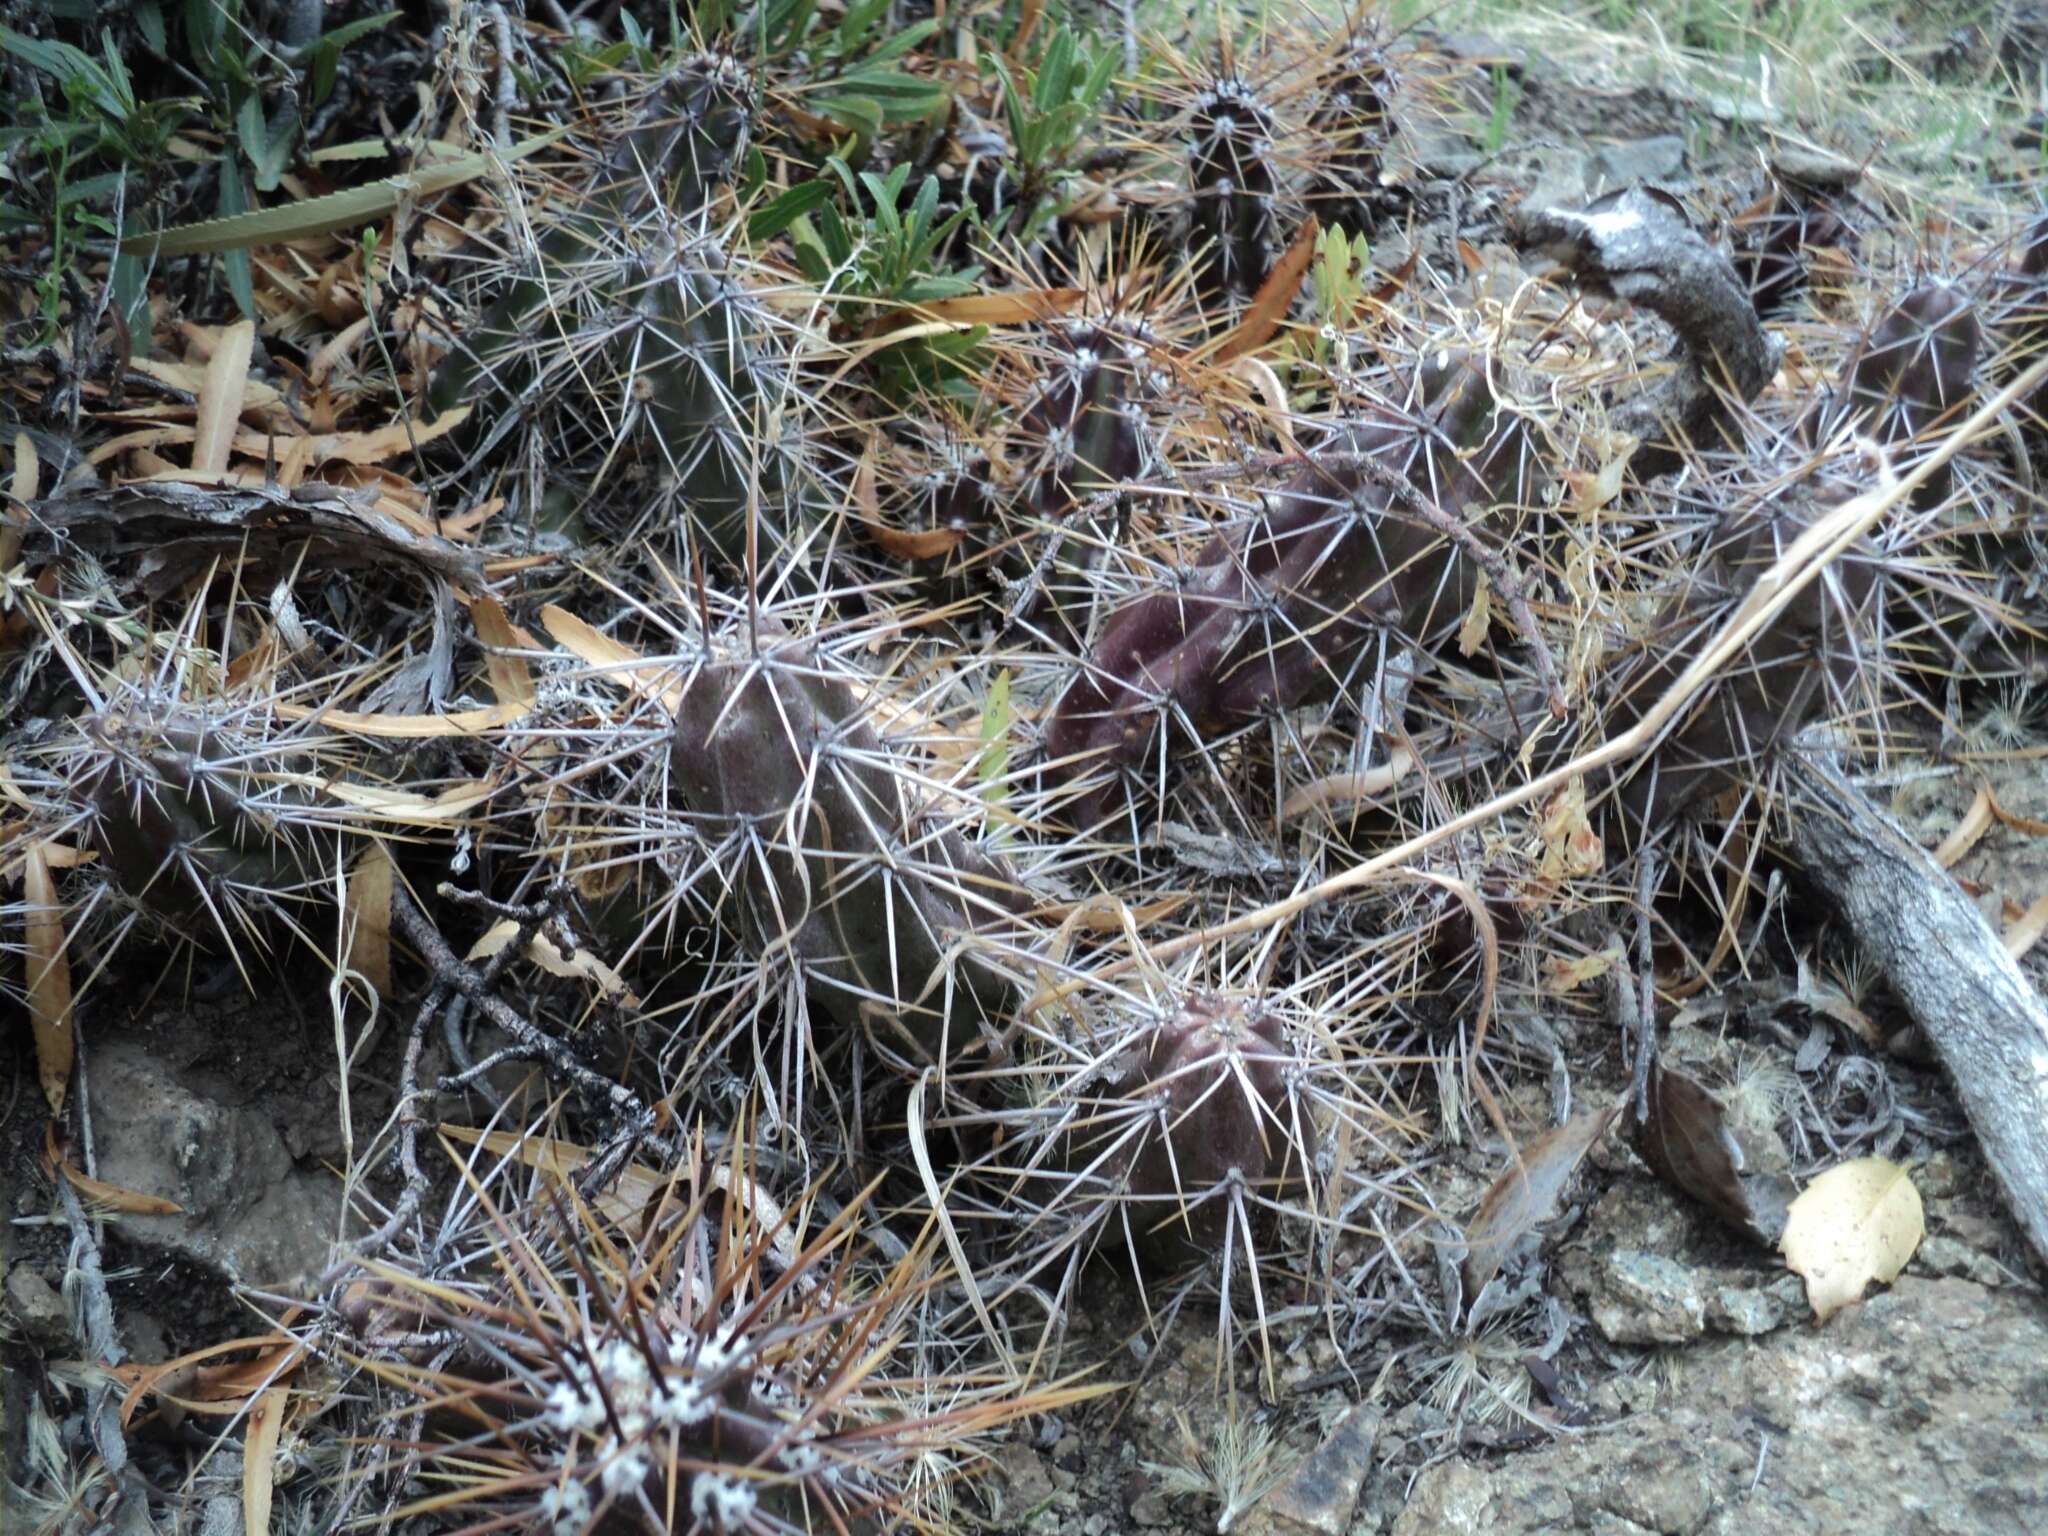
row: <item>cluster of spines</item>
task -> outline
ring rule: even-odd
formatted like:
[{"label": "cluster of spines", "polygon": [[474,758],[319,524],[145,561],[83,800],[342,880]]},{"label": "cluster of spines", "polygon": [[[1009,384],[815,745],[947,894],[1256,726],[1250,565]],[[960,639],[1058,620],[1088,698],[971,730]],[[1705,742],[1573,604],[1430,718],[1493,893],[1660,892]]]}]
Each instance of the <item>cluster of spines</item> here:
[{"label": "cluster of spines", "polygon": [[799,533],[805,516],[804,447],[783,392],[786,381],[772,333],[775,321],[737,279],[728,256],[717,242],[705,236],[676,243],[658,243],[631,285],[631,296],[641,319],[623,366],[630,371],[636,412],[643,412],[671,483],[678,512],[727,569],[756,577]]},{"label": "cluster of spines", "polygon": [[1252,84],[1235,74],[1225,74],[1199,93],[1190,107],[1184,128],[1191,221],[1195,239],[1204,244],[1201,286],[1210,296],[1225,299],[1249,297],[1265,282],[1284,239],[1275,202],[1286,185],[1276,149],[1282,123]]},{"label": "cluster of spines", "polygon": [[[856,1199],[812,1235],[804,1231],[808,1203],[779,1215],[739,1154],[720,1167],[691,1158],[666,1181],[662,1212],[635,1238],[611,1227],[596,1209],[552,1199],[537,1212],[492,1217],[476,1274],[421,1284],[400,1268],[375,1285],[378,1306],[349,1313],[359,1323],[394,1314],[447,1343],[432,1366],[415,1364],[371,1331],[379,1374],[409,1394],[393,1404],[393,1419],[427,1431],[396,1440],[384,1468],[420,1495],[401,1512],[467,1515],[475,1528],[521,1528],[559,1536],[658,1528],[759,1536],[914,1525],[925,1516],[919,1464],[936,1453],[958,1466],[974,1460],[978,1436],[1059,1396],[1036,1399],[1019,1384],[948,1377],[912,1381],[910,1362],[896,1360],[908,1315],[939,1277],[926,1243],[885,1264],[853,1236],[865,1200]],[[540,1230],[551,1207],[555,1231]]]},{"label": "cluster of spines", "polygon": [[637,226],[650,211],[687,220],[700,212],[746,151],[754,109],[752,84],[737,59],[710,53],[687,56],[648,93],[635,125],[619,136],[577,203],[576,215],[558,224],[539,244],[540,272],[516,277],[473,327],[465,328],[433,379],[429,399],[439,411],[469,402],[480,389],[487,401],[504,402],[518,397],[532,333],[555,307],[561,295],[583,287],[577,269],[599,262],[616,247],[619,230]]},{"label": "cluster of spines", "polygon": [[89,842],[120,895],[180,939],[236,955],[243,943],[266,947],[274,923],[292,924],[290,906],[318,898],[324,877],[309,833],[327,821],[294,782],[315,763],[312,748],[296,750],[262,738],[239,711],[179,703],[150,690],[123,690],[94,716],[82,722],[62,764],[64,799],[83,812]]}]

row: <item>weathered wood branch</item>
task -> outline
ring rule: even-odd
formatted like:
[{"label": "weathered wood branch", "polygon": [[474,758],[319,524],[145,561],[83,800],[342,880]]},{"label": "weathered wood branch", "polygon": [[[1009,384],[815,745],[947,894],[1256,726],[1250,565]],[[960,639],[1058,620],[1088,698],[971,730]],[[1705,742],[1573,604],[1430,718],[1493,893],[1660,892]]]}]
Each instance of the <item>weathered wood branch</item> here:
[{"label": "weathered wood branch", "polygon": [[2037,1254],[2048,1263],[2048,1008],[1978,909],[1931,856],[1832,766],[1794,751],[1785,754],[1786,783],[1793,796],[1793,846],[1821,895],[1834,906],[1867,953],[1878,962],[1945,1066],[2012,1212]]}]

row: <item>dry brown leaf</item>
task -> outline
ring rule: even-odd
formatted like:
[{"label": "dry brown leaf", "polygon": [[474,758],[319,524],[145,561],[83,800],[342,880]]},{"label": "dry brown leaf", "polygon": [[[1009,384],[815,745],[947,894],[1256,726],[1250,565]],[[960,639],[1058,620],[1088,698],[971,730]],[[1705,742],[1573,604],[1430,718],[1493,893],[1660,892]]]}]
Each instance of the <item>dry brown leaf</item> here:
[{"label": "dry brown leaf", "polygon": [[1546,956],[1541,965],[1543,990],[1555,994],[1569,993],[1612,971],[1625,958],[1617,941],[1603,950],[1573,958],[1557,955]]},{"label": "dry brown leaf", "polygon": [[288,1397],[287,1388],[274,1386],[262,1392],[250,1406],[243,1450],[243,1536],[269,1536],[275,1455]]},{"label": "dry brown leaf", "polygon": [[551,604],[541,610],[541,623],[549,636],[587,665],[599,670],[603,679],[659,703],[673,714],[681,702],[681,690],[670,667],[657,664],[633,665],[642,661],[639,653],[601,633],[566,610]]},{"label": "dry brown leaf", "polygon": [[1748,1155],[1729,1127],[1723,1105],[1693,1078],[1658,1065],[1649,1083],[1647,1120],[1629,1123],[1635,1147],[1649,1167],[1670,1186],[1702,1203],[1738,1229],[1765,1245],[1775,1245],[1785,1230],[1787,1209],[1795,1191],[1788,1178],[1748,1170]]},{"label": "dry brown leaf", "polygon": [[483,805],[500,787],[495,781],[469,780],[448,787],[433,797],[377,786],[327,781],[319,786],[327,796],[367,813],[367,819],[437,829]]},{"label": "dry brown leaf", "polygon": [[339,432],[310,436],[274,436],[245,431],[235,435],[232,447],[244,457],[265,462],[275,455],[282,464],[287,459],[303,468],[333,463],[355,466],[374,466],[408,452],[413,446],[428,444],[460,426],[472,409],[466,405],[444,411],[430,423],[400,422],[367,431]]},{"label": "dry brown leaf", "polygon": [[380,999],[389,1000],[393,997],[390,940],[395,865],[383,842],[373,840],[363,853],[347,883],[345,902],[345,924],[349,936],[347,966],[368,980]]},{"label": "dry brown leaf", "polygon": [[191,461],[191,470],[202,475],[226,471],[243,405],[255,332],[253,323],[243,319],[223,328],[209,357],[199,395],[195,437]]},{"label": "dry brown leaf", "polygon": [[293,720],[317,720],[334,730],[387,739],[434,739],[481,734],[513,722],[528,714],[530,706],[523,704],[501,705],[434,715],[370,714],[280,703],[274,707],[281,717]]},{"label": "dry brown leaf", "polygon": [[1936,849],[1933,856],[1942,869],[1950,869],[1968,853],[1982,837],[1993,822],[1993,801],[1988,788],[1980,786],[1972,803],[1961,820]]},{"label": "dry brown leaf", "polygon": [[2048,894],[2036,899],[2007,929],[2003,936],[2003,941],[2009,953],[2017,960],[2030,951],[2048,928]]},{"label": "dry brown leaf", "polygon": [[1573,510],[1583,516],[1600,510],[1617,497],[1626,483],[1627,471],[1638,443],[1626,434],[1616,434],[1619,443],[1611,444],[1613,454],[1596,473],[1567,472],[1564,477],[1571,491],[1570,504]]},{"label": "dry brown leaf", "polygon": [[1910,1260],[1925,1233],[1922,1201],[1905,1168],[1882,1157],[1866,1157],[1839,1164],[1814,1179],[1792,1204],[1781,1245],[1788,1266],[1806,1280],[1808,1298],[1820,1322],[1859,1300],[1870,1281],[1889,1284]]},{"label": "dry brown leaf", "polygon": [[62,1112],[74,1060],[73,999],[67,951],[63,909],[59,903],[46,846],[41,841],[30,843],[24,853],[24,956],[27,1000],[32,1021],[40,1082],[53,1115]]},{"label": "dry brown leaf", "polygon": [[1469,1305],[1499,1270],[1518,1241],[1555,1213],[1562,1195],[1576,1169],[1616,1115],[1619,1104],[1585,1112],[1531,1142],[1488,1191],[1466,1230],[1467,1248],[1464,1264],[1465,1296]]},{"label": "dry brown leaf", "polygon": [[[237,1413],[253,1388],[274,1382],[296,1366],[305,1346],[283,1334],[235,1338],[210,1345],[155,1365],[136,1362],[106,1368],[108,1373],[128,1386],[120,1408],[120,1421],[125,1429],[144,1397],[156,1393],[191,1411],[219,1414]],[[264,1351],[256,1359],[205,1369],[196,1369],[202,1361],[250,1348]],[[167,1389],[175,1381],[192,1383],[188,1395],[171,1397]],[[295,1309],[287,1313],[287,1320],[296,1315]]]},{"label": "dry brown leaf", "polygon": [[54,1120],[45,1126],[44,1157],[50,1171],[61,1174],[83,1199],[104,1210],[143,1216],[164,1216],[181,1214],[184,1208],[171,1200],[125,1189],[88,1176],[62,1156],[56,1141],[55,1124]]},{"label": "dry brown leaf", "polygon": [[17,432],[13,444],[13,459],[8,493],[10,501],[0,518],[0,573],[11,569],[19,559],[28,520],[27,504],[36,499],[39,485],[39,459],[32,441],[26,432]]},{"label": "dry brown leaf", "polygon": [[1491,603],[1490,580],[1485,572],[1481,570],[1475,589],[1472,603],[1460,626],[1457,637],[1457,644],[1460,654],[1468,658],[1478,653],[1484,646],[1491,623]]},{"label": "dry brown leaf", "polygon": [[1385,763],[1364,773],[1329,775],[1310,782],[1290,794],[1282,807],[1282,820],[1288,820],[1319,807],[1349,804],[1372,799],[1397,785],[1414,767],[1415,760],[1408,748],[1395,748]]},{"label": "dry brown leaf", "polygon": [[[195,397],[203,393],[207,371],[204,365],[139,357],[131,360],[128,365],[132,370]],[[257,380],[248,380],[243,389],[244,410],[285,411],[283,395],[272,386]],[[154,405],[144,409],[147,416],[161,416],[169,413],[164,406]]]},{"label": "dry brown leaf", "polygon": [[1243,319],[1210,351],[1210,359],[1219,363],[1255,351],[1269,340],[1289,309],[1314,256],[1316,238],[1321,226],[1313,214],[1306,217],[1286,251],[1280,256],[1248,306]]},{"label": "dry brown leaf", "polygon": [[479,638],[487,648],[485,658],[487,676],[500,704],[532,705],[537,699],[537,692],[529,664],[523,656],[501,654],[521,647],[521,639],[498,600],[487,595],[478,595],[469,606]]},{"label": "dry brown leaf", "polygon": [[1990,799],[1990,810],[2000,823],[2008,828],[2030,836],[2048,836],[2048,823],[2008,811],[1993,795]]},{"label": "dry brown leaf", "polygon": [[1535,875],[1539,881],[1552,882],[1567,878],[1584,878],[1598,872],[1604,865],[1604,844],[1587,817],[1584,779],[1576,775],[1544,803],[1538,826],[1541,851]]},{"label": "dry brown leaf", "polygon": [[1072,310],[1085,296],[1079,288],[1043,288],[1005,292],[969,295],[906,306],[879,319],[870,330],[885,331],[916,321],[936,321],[968,325],[1014,325],[1040,322]]}]

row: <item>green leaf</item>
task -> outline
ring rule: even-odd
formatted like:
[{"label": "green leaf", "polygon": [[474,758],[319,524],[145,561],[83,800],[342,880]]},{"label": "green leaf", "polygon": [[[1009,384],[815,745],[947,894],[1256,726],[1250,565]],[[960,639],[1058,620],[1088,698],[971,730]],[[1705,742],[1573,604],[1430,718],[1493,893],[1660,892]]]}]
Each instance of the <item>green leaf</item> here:
[{"label": "green leaf", "polygon": [[[222,217],[210,223],[232,225],[248,217],[248,200],[232,151],[223,151],[219,167],[219,211]],[[253,290],[251,259],[246,249],[223,247],[209,247],[224,251],[223,270],[228,287],[242,313],[252,321],[257,319]],[[124,241],[119,249],[125,252],[134,247],[135,241]],[[191,227],[204,230],[206,224]]]},{"label": "green leaf", "polygon": [[819,114],[869,140],[879,137],[884,129],[884,110],[880,102],[868,95],[846,95],[828,98],[817,103]]},{"label": "green leaf", "polygon": [[230,216],[127,238],[120,248],[163,256],[247,250],[251,247],[346,229],[381,220],[407,198],[425,197],[473,180],[489,171],[494,158],[509,164],[525,158],[567,134],[568,125],[522,141],[500,156],[465,154],[363,186],[253,212],[234,211]]},{"label": "green leaf", "polygon": [[867,56],[864,65],[880,64],[901,56],[931,37],[938,30],[938,22],[932,18],[927,18],[895,34]]},{"label": "green leaf", "polygon": [[788,229],[797,219],[831,200],[834,190],[830,182],[821,179],[804,182],[788,189],[750,217],[748,224],[749,239],[760,241],[773,238]]},{"label": "green leaf", "polygon": [[400,18],[401,12],[392,10],[346,23],[320,36],[297,53],[296,61],[303,63],[323,51],[337,54],[352,43],[388,26]]},{"label": "green leaf", "polygon": [[134,115],[136,102],[129,74],[109,30],[102,29],[102,47],[106,60],[106,81],[119,107],[118,115],[124,122]]},{"label": "green leaf", "polygon": [[133,12],[145,44],[153,54],[163,58],[167,51],[167,33],[162,10],[159,0],[140,0]]},{"label": "green leaf", "polygon": [[835,264],[831,260],[821,237],[808,218],[800,216],[793,223],[791,230],[792,244],[799,268],[808,282],[821,289],[829,280]]}]

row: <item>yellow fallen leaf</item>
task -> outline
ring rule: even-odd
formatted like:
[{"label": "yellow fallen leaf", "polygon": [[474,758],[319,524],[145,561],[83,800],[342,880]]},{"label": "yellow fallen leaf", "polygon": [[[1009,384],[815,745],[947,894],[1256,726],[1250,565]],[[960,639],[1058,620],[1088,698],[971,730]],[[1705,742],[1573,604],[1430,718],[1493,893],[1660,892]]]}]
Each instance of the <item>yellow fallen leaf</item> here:
[{"label": "yellow fallen leaf", "polygon": [[427,715],[368,714],[318,707],[283,704],[275,705],[278,715],[291,720],[315,720],[336,730],[382,738],[401,739],[433,739],[480,734],[514,722],[529,712],[527,704],[513,704]]},{"label": "yellow fallen leaf", "polygon": [[1542,986],[1545,991],[1558,994],[1568,993],[1608,973],[1624,960],[1618,942],[1600,951],[1569,959],[1554,954],[1542,961]]},{"label": "yellow fallen leaf", "polygon": [[549,636],[598,673],[604,680],[658,702],[672,714],[681,704],[682,692],[673,667],[659,663],[634,666],[641,661],[640,653],[626,645],[610,638],[566,610],[551,604],[542,609],[540,619]]},{"label": "yellow fallen leaf", "polygon": [[485,655],[486,674],[500,704],[533,705],[537,699],[537,691],[528,662],[523,656],[504,653],[521,648],[524,639],[511,623],[502,605],[487,594],[476,597],[470,605],[472,618],[479,638],[487,648]]},{"label": "yellow fallen leaf", "polygon": [[1905,1168],[1881,1157],[1867,1157],[1840,1164],[1817,1177],[1792,1204],[1780,1247],[1790,1268],[1805,1279],[1809,1301],[1820,1322],[1860,1299],[1871,1280],[1889,1284],[1914,1254],[1925,1232],[1922,1201]]}]

